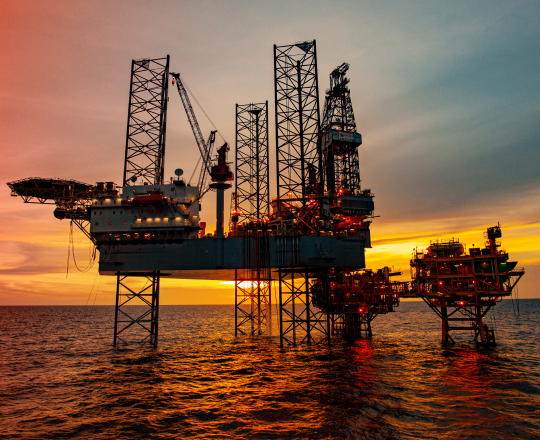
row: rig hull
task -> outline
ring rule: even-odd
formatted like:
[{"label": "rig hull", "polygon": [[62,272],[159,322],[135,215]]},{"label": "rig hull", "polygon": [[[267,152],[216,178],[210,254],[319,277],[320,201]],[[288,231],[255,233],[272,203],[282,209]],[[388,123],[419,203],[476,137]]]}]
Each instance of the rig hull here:
[{"label": "rig hull", "polygon": [[257,267],[257,260],[248,256],[256,254],[248,249],[255,249],[264,239],[269,250],[269,260],[266,264],[273,269],[283,267],[292,268],[296,267],[313,268],[365,268],[365,239],[355,238],[312,236],[271,236],[264,238],[242,237],[193,239],[179,240],[173,243],[102,243],[100,247],[99,272],[103,275],[113,275],[118,272],[160,271],[177,278],[235,280],[235,269],[248,269]]}]

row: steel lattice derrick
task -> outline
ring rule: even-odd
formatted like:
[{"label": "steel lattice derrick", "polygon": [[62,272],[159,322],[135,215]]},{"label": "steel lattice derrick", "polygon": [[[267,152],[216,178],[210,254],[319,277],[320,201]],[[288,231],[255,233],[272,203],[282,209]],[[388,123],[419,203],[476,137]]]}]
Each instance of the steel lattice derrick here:
[{"label": "steel lattice derrick", "polygon": [[[350,81],[345,75],[349,67],[345,62],[330,73],[330,87],[326,93],[321,129],[322,137],[322,153],[328,190],[332,195],[336,190],[336,186],[345,190],[352,192],[360,190],[360,173],[358,153],[358,147],[361,143],[361,137],[358,133],[349,89],[347,85]],[[347,137],[346,133],[352,134]]]},{"label": "steel lattice derrick", "polygon": [[[132,273],[128,272],[117,272],[116,302],[113,346],[117,346],[119,342],[129,346],[129,342],[134,342],[141,345],[147,343],[157,347],[158,341],[158,327],[159,295],[160,279],[162,275],[159,270],[151,272]],[[127,336],[125,332],[129,329],[132,333],[136,333],[135,340]],[[134,287],[134,280],[145,280],[145,284],[141,287],[139,282],[137,287]],[[125,306],[137,306],[128,308]],[[135,332],[139,329],[139,333]]]},{"label": "steel lattice derrick", "polygon": [[327,344],[329,348],[331,344],[330,331],[330,318],[328,313],[313,304],[314,285],[317,281],[324,291],[322,295],[328,299],[328,271],[312,271],[308,268],[295,269],[291,268],[279,268],[278,272],[279,294],[280,345],[282,349],[285,343],[292,345],[307,343]]},{"label": "steel lattice derrick", "polygon": [[169,55],[165,58],[133,60],[131,73],[130,96],[129,102],[123,186],[129,186],[139,179],[152,184],[163,184],[165,147],[166,121],[168,95]]},{"label": "steel lattice derrick", "polygon": [[333,70],[330,76],[330,88],[326,90],[325,104],[323,112],[323,120],[321,126],[321,130],[332,129],[344,132],[355,133],[357,128],[350,94],[350,90],[347,86],[349,80],[345,75],[350,66],[345,63]]},{"label": "steel lattice derrick", "polygon": [[322,165],[319,142],[320,126],[320,118],[316,50],[316,42],[313,40],[286,46],[274,46],[275,100],[277,168],[277,190],[278,198],[287,195],[301,200],[303,205],[305,198],[315,193],[320,193],[322,189]]},{"label": "steel lattice derrick", "polygon": [[260,219],[268,212],[270,201],[269,178],[268,116],[268,100],[264,103],[240,105],[236,104],[236,159],[235,180],[236,192],[236,206],[231,207],[238,217],[238,222],[241,223],[249,219]]}]

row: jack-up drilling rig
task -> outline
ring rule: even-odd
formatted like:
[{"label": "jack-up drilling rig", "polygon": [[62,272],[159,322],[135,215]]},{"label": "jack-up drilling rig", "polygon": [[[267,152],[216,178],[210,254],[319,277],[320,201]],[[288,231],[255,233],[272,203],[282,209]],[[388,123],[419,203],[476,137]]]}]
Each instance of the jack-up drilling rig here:
[{"label": "jack-up drilling rig", "polygon": [[[280,345],[313,342],[330,345],[333,334],[352,338],[372,334],[371,322],[376,316],[393,311],[401,296],[420,295],[434,308],[446,309],[455,296],[444,297],[445,304],[423,292],[433,292],[432,270],[419,270],[412,292],[408,283],[391,281],[394,272],[387,267],[375,271],[365,270],[365,247],[371,247],[370,228],[374,209],[373,192],[361,188],[358,148],[363,140],[357,129],[346,75],[348,64],[342,64],[330,73],[330,87],[326,92],[322,124],[320,120],[316,44],[315,40],[274,47],[275,115],[277,174],[277,196],[271,200],[268,137],[268,103],[236,105],[236,162],[234,175],[227,161],[227,142],[221,147],[215,160],[211,160],[216,131],[211,131],[208,141],[204,140],[180,74],[169,73],[169,58],[134,60],[132,66],[123,183],[120,189],[112,182],[99,182],[95,185],[55,179],[27,179],[9,183],[13,195],[22,196],[24,202],[55,203],[55,217],[70,219],[92,240],[99,252],[99,273],[117,278],[114,338],[114,345],[131,342],[132,329],[138,329],[137,340],[157,346],[160,281],[162,277],[229,280],[235,280],[235,333],[262,334],[271,330],[271,293],[273,284],[278,290]],[[176,84],[199,149],[201,165],[197,187],[185,182],[179,168],[173,181],[163,182],[169,75]],[[217,190],[217,234],[205,234],[205,223],[200,221],[200,200],[209,188]],[[235,191],[232,196],[230,230],[224,231],[224,192],[235,179]],[[486,296],[476,295],[477,315],[485,312]],[[477,328],[482,341],[489,342],[488,331],[478,323]],[[504,292],[510,292],[516,283],[509,284],[503,273]],[[502,257],[496,256],[496,265],[503,264]],[[137,303],[145,307],[126,307]]]}]

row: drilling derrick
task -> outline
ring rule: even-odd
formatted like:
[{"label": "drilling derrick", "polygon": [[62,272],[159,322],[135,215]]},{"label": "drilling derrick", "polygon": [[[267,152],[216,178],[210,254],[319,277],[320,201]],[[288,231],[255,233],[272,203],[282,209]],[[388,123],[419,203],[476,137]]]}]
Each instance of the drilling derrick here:
[{"label": "drilling derrick", "polygon": [[425,250],[416,249],[410,262],[412,270],[412,288],[410,293],[405,296],[422,298],[442,321],[442,344],[456,343],[450,332],[469,331],[474,335],[474,343],[495,344],[494,329],[485,323],[484,319],[489,310],[502,298],[511,296],[514,288],[524,274],[524,268],[516,268],[517,262],[508,261],[510,256],[503,250],[498,250],[501,244],[496,240],[502,236],[500,225],[487,228],[485,235],[487,241],[483,249],[472,247],[467,255],[464,245],[456,239],[432,241],[429,247]]},{"label": "drilling derrick", "polygon": [[358,147],[362,142],[362,137],[356,130],[356,124],[348,85],[349,79],[345,76],[350,64],[344,63],[330,73],[330,87],[326,92],[323,120],[321,128],[321,139],[323,159],[329,195],[333,197],[337,191],[353,193],[360,190],[360,175],[358,153]]},{"label": "drilling derrick", "polygon": [[337,229],[347,229],[368,230],[370,223],[368,219],[372,216],[374,207],[373,196],[370,190],[361,190],[358,148],[362,141],[362,136],[358,133],[348,85],[349,80],[345,75],[349,68],[348,63],[344,63],[330,73],[330,87],[326,92],[323,121],[321,131],[321,147],[327,186],[327,192],[334,221],[337,222]]},{"label": "drilling derrick", "polygon": [[242,237],[243,269],[235,269],[235,334],[261,334],[271,331],[271,283],[269,233],[266,217],[270,206],[268,124],[268,101],[264,103],[236,105],[236,186],[231,205],[232,235]]}]

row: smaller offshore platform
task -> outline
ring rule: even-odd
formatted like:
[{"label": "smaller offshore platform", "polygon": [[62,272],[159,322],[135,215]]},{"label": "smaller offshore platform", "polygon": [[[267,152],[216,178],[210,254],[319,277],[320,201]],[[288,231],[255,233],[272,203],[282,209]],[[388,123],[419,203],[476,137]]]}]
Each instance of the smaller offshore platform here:
[{"label": "smaller offshore platform", "polygon": [[[164,278],[235,280],[235,334],[261,335],[271,331],[273,286],[277,292],[280,345],[319,342],[330,346],[332,337],[354,338],[372,335],[372,319],[395,310],[401,297],[421,297],[443,318],[443,342],[453,341],[449,334],[456,311],[473,318],[477,341],[494,341],[491,331],[481,320],[499,297],[510,295],[516,282],[509,281],[517,272],[493,243],[488,256],[444,254],[446,243],[431,244],[427,255],[417,253],[411,263],[415,269],[414,283],[392,281],[392,276],[401,274],[386,267],[376,270],[365,269],[365,249],[371,247],[370,227],[374,211],[374,192],[361,186],[359,152],[362,141],[354,114],[347,75],[349,64],[343,63],[331,72],[321,117],[315,40],[274,47],[276,194],[270,195],[268,102],[237,104],[234,170],[227,157],[229,146],[226,141],[214,154],[217,129],[204,138],[192,106],[187,86],[179,73],[169,72],[169,58],[132,60],[123,179],[120,187],[111,181],[92,185],[72,180],[31,178],[8,183],[13,194],[28,202],[56,204],[55,217],[72,221],[92,242],[99,253],[99,274],[117,277],[116,300],[113,344],[129,343],[134,330],[139,330],[136,341],[158,345],[160,279]],[[200,163],[189,180],[184,179],[183,169],[175,169],[175,178],[165,181],[165,148],[170,79],[177,89],[200,152]],[[209,191],[216,191],[216,232],[207,234],[205,221],[200,218],[202,197]],[[227,232],[225,228],[224,193],[235,181]],[[457,264],[469,264],[471,273],[443,272],[455,258],[461,258]],[[497,271],[484,276],[477,271],[485,264]],[[477,287],[458,292],[467,283]]]},{"label": "smaller offshore platform", "polygon": [[455,342],[451,333],[457,331],[469,331],[474,333],[474,341],[489,344],[495,344],[495,330],[484,322],[485,316],[494,305],[503,298],[511,296],[514,288],[524,274],[524,268],[517,268],[517,261],[509,261],[509,254],[500,248],[501,244],[497,239],[502,237],[501,226],[488,227],[485,236],[486,242],[484,248],[471,247],[466,252],[463,244],[457,239],[432,241],[426,250],[415,249],[410,263],[412,271],[411,290],[403,297],[417,297],[423,299],[442,321],[442,342],[446,344]]}]

